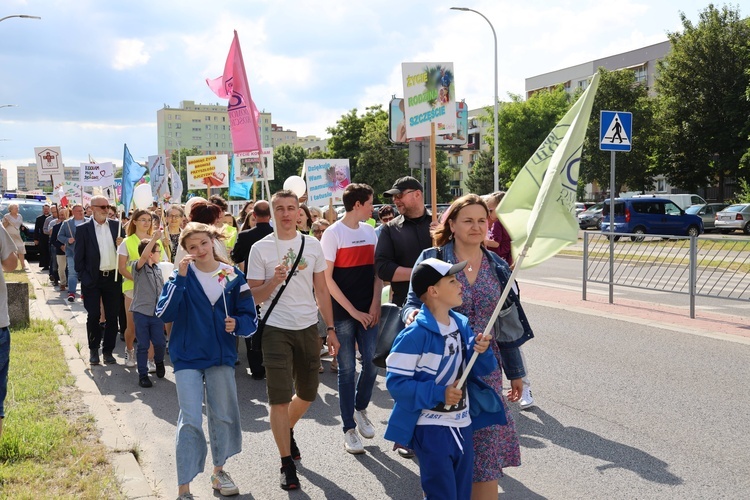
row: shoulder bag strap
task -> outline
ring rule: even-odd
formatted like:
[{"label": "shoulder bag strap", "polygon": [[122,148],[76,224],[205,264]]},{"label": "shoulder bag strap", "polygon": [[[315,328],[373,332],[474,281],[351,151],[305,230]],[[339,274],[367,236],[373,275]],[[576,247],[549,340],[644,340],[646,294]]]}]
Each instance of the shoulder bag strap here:
[{"label": "shoulder bag strap", "polygon": [[305,236],[301,234],[301,244],[299,252],[295,261],[287,276],[285,281],[274,298],[265,314],[258,325],[258,329],[261,329],[269,317],[272,311],[278,302],[285,289],[292,277],[301,259],[301,258],[305,244]]}]

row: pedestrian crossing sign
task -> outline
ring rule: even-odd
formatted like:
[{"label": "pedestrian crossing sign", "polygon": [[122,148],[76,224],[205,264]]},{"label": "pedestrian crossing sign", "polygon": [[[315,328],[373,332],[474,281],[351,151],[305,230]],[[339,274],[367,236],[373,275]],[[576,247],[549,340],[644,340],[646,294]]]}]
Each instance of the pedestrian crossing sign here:
[{"label": "pedestrian crossing sign", "polygon": [[631,151],[632,125],[632,113],[621,111],[608,111],[602,110],[600,113],[600,140],[599,149],[605,151],[623,151],[627,152]]}]

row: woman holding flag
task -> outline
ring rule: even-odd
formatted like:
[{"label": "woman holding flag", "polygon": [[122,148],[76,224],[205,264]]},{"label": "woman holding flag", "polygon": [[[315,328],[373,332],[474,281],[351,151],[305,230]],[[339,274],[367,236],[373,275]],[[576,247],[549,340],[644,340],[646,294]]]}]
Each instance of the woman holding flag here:
[{"label": "woman holding flag", "polygon": [[[450,263],[468,262],[463,271],[455,275],[462,286],[462,305],[454,310],[468,317],[471,327],[475,334],[484,332],[490,318],[511,274],[508,265],[496,255],[486,250],[483,245],[487,232],[489,211],[484,201],[478,195],[470,194],[455,200],[434,232],[436,247],[424,250],[414,265],[427,258],[435,257]],[[500,395],[506,410],[507,424],[474,429],[474,465],[472,499],[496,499],[498,492],[498,480],[503,476],[502,467],[520,466],[520,447],[515,425],[502,392],[502,369],[511,381],[511,389],[507,396],[510,401],[519,401],[523,387],[522,378],[525,373],[518,346],[534,336],[515,292],[511,290],[503,310],[513,310],[517,315],[516,320],[523,332],[519,340],[511,343],[491,342],[491,348],[498,362],[498,369],[481,378]],[[402,316],[406,324],[411,323],[422,304],[411,288],[402,312]]]}]

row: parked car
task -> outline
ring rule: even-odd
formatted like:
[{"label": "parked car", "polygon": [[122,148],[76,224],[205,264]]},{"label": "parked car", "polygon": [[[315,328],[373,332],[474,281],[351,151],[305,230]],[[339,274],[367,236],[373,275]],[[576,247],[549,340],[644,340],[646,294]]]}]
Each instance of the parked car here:
[{"label": "parked car", "polygon": [[584,230],[593,227],[597,229],[601,229],[602,211],[605,203],[598,203],[579,213],[577,217],[578,219],[579,227]]},{"label": "parked car", "polygon": [[[631,241],[643,241],[645,234],[650,234],[674,236],[697,236],[703,233],[703,221],[698,215],[687,214],[671,200],[656,198],[623,198],[615,200],[614,210],[615,214],[614,228],[617,233],[635,233],[631,237]],[[609,232],[610,212],[610,201],[606,199],[602,214],[601,232]]]},{"label": "parked car", "polygon": [[17,197],[9,198],[4,196],[0,201],[0,218],[8,212],[8,206],[12,203],[18,204],[19,208],[19,213],[23,219],[23,225],[25,228],[21,235],[25,245],[26,254],[26,258],[35,257],[38,253],[38,249],[34,243],[35,237],[35,228],[36,218],[43,213],[44,202],[38,199],[38,197],[32,198],[27,198]]},{"label": "parked car", "polygon": [[704,226],[704,230],[706,233],[715,229],[715,222],[716,214],[729,205],[725,203],[707,203],[705,204],[699,204],[688,207],[685,211],[687,213],[697,215],[702,218]]},{"label": "parked car", "polygon": [[660,194],[644,194],[631,196],[634,198],[654,198],[667,199],[675,203],[679,208],[685,209],[696,204],[703,205],[707,203],[702,197],[696,194],[670,194],[662,193]]},{"label": "parked car", "polygon": [[715,228],[721,230],[722,233],[726,234],[735,230],[742,230],[746,235],[750,235],[750,203],[744,203],[742,204],[734,204],[717,213],[715,221]]},{"label": "parked car", "polygon": [[594,203],[586,202],[576,202],[575,205],[575,215],[577,216],[584,211],[594,206]]}]

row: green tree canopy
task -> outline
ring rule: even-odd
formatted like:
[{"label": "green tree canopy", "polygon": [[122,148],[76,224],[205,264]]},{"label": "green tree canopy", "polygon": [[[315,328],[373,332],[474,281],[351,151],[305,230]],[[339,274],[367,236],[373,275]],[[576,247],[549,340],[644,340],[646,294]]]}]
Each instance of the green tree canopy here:
[{"label": "green tree canopy", "polygon": [[296,145],[283,144],[274,150],[274,180],[269,182],[269,188],[272,194],[282,189],[284,181],[289,177],[295,175],[301,175],[303,165],[306,158],[305,150],[300,146]]},{"label": "green tree canopy", "polygon": [[724,7],[717,9],[712,3],[700,13],[698,25],[694,24],[681,12],[682,32],[669,33],[672,50],[658,65],[656,88],[659,94],[658,118],[662,136],[658,157],[659,165],[671,183],[688,190],[719,184],[722,200],[725,176],[749,179],[750,169],[740,169],[740,160],[750,147],[750,100],[747,95],[750,85],[750,21],[741,18],[739,8]]},{"label": "green tree canopy", "polygon": [[630,152],[617,154],[616,163],[615,192],[619,193],[624,185],[630,190],[644,191],[652,188],[655,171],[651,158],[654,154],[655,138],[658,134],[653,117],[654,101],[649,97],[646,85],[636,82],[634,72],[630,70],[609,71],[603,68],[599,68],[600,79],[587,130],[579,174],[579,185],[596,181],[603,189],[609,187],[610,175],[611,152],[599,150],[600,118],[600,110],[627,111],[633,113],[633,129],[630,141],[633,146]]},{"label": "green tree canopy", "polygon": [[[476,160],[475,160],[468,173],[468,177],[466,181],[466,186],[469,192],[480,195],[492,193],[494,187],[493,179],[494,175],[494,164],[492,151],[480,151]],[[501,187],[505,186],[505,182],[498,183]]]},{"label": "green tree canopy", "polygon": [[[543,90],[532,95],[529,99],[524,101],[520,95],[510,94],[511,102],[502,104],[498,112],[498,119],[499,187],[509,187],[522,167],[535,152],[558,122],[571,106],[571,101],[568,95],[561,86],[553,91]],[[489,138],[489,142],[492,148],[493,139]]]}]

